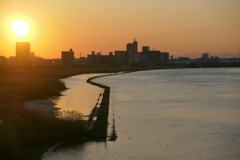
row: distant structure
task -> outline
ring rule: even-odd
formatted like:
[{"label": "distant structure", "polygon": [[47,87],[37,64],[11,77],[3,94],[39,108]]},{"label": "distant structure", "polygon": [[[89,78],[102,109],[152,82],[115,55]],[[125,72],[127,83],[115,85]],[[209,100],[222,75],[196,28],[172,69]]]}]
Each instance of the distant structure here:
[{"label": "distant structure", "polygon": [[30,63],[30,43],[28,42],[16,42],[16,60],[18,65],[29,65]]},{"label": "distant structure", "polygon": [[92,65],[96,65],[96,59],[95,50],[94,52],[93,50],[91,55],[87,55],[87,64]]},{"label": "distant structure", "polygon": [[74,53],[72,49],[69,50],[71,51],[62,51],[62,64],[65,65],[74,65]]},{"label": "distant structure", "polygon": [[5,58],[7,57],[1,56],[0,57],[0,66],[2,64],[6,64],[7,59]]},{"label": "distant structure", "polygon": [[178,60],[190,60],[190,58],[188,57],[178,57]]},{"label": "distant structure", "polygon": [[142,48],[142,52],[137,53],[139,54],[139,63],[144,64],[149,64],[160,63],[164,63],[169,60],[169,53],[167,52],[163,52],[156,50],[155,51],[153,47],[153,51],[152,49],[151,51],[149,46],[143,46]]},{"label": "distant structure", "polygon": [[146,52],[150,51],[150,47],[148,46],[142,46],[142,52]]},{"label": "distant structure", "polygon": [[103,65],[107,65],[111,66],[111,65],[115,64],[115,55],[114,57],[112,52],[109,52],[109,55],[102,55],[99,51],[96,55],[94,50],[93,52],[92,50],[92,54],[91,55],[87,55],[87,64],[90,65],[98,65],[96,66]]},{"label": "distant structure", "polygon": [[128,65],[129,63],[129,59],[128,52],[126,51],[115,51],[116,62],[115,60],[116,64],[117,65]]},{"label": "distant structure", "polygon": [[156,50],[150,50],[150,46],[142,46],[142,52],[138,52],[138,42],[134,39],[133,43],[127,43],[126,46],[126,50],[118,50],[113,52],[109,52],[109,55],[103,55],[99,53],[95,54],[93,50],[92,54],[87,56],[87,64],[90,65],[102,65],[115,66],[134,67],[138,65],[159,64],[167,63],[169,59],[169,53],[167,52],[163,52]]},{"label": "distant structure", "polygon": [[209,59],[209,53],[202,53],[202,59]]},{"label": "distant structure", "polygon": [[135,53],[136,54],[138,50],[138,42],[134,39],[133,43],[128,43],[126,46],[127,53],[128,52]]},{"label": "distant structure", "polygon": [[137,56],[138,50],[138,43],[135,38],[134,39],[133,43],[129,43],[126,45],[126,49],[128,56],[128,61],[129,59],[128,64],[131,65],[132,63],[136,63],[138,60],[138,54]]},{"label": "distant structure", "polygon": [[34,59],[35,57],[35,53],[34,52],[30,52],[30,59]]}]

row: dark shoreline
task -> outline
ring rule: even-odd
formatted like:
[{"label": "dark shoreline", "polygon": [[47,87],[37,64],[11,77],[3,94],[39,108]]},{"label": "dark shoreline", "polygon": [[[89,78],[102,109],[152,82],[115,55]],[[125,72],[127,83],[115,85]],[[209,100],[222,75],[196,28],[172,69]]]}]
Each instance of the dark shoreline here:
[{"label": "dark shoreline", "polygon": [[[93,82],[92,81],[92,80],[100,77],[113,75],[115,74],[107,74],[105,75],[92,77],[88,78],[86,82],[88,83],[104,89],[103,93],[102,94],[102,101],[98,103],[100,103],[100,107],[98,109],[97,114],[96,118],[97,117],[96,121],[94,122],[93,129],[90,130],[90,134],[89,137],[78,139],[61,143],[63,144],[75,141],[80,143],[84,142],[95,141],[106,141],[107,139],[108,116],[109,103],[110,93],[110,87],[100,84]],[[31,147],[23,150],[23,154],[25,154],[28,159],[41,159],[44,153],[46,153],[52,146],[56,145],[57,141],[56,143],[46,144]],[[92,116],[91,121],[93,121]],[[86,123],[90,123],[90,120],[89,122]],[[32,153],[34,154],[29,154]]]},{"label": "dark shoreline", "polygon": [[94,82],[92,80],[97,78],[107,76],[112,75],[114,74],[106,74],[108,75],[97,76],[88,78],[86,82],[90,84],[104,89],[103,93],[102,94],[102,99],[100,103],[100,107],[98,108],[95,106],[93,110],[93,112],[95,112],[96,120],[95,122],[93,119],[94,113],[92,113],[89,118],[89,122],[88,123],[93,125],[94,126],[90,126],[90,132],[91,130],[93,140],[97,140],[97,141],[101,140],[102,141],[106,141],[107,137],[108,120],[109,108],[110,91],[110,87],[105,85]]},{"label": "dark shoreline", "polygon": [[101,140],[106,141],[107,137],[108,118],[109,108],[109,101],[110,91],[110,87],[106,87],[104,90],[101,103],[99,109],[98,108],[97,118],[95,122],[94,123],[92,131],[91,129],[93,139]]}]

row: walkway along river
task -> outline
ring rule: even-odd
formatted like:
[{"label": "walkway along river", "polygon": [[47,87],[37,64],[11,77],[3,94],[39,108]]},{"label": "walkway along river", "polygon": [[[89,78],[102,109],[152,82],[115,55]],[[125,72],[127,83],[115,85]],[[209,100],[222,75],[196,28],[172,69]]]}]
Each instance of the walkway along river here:
[{"label": "walkway along river", "polygon": [[[107,136],[108,117],[109,104],[110,92],[110,87],[100,84],[91,81],[94,79],[103,76],[98,76],[96,77],[92,77],[87,80],[87,83],[97,86],[104,89],[104,90],[103,94],[100,93],[100,95],[98,101],[95,106],[89,118],[88,122],[89,126],[88,128],[91,130],[92,130],[93,138],[101,139],[102,140],[106,140]],[[102,95],[102,99],[100,105],[100,107],[97,107],[97,105],[101,96]],[[95,116],[97,116],[97,118],[95,121]],[[102,75],[104,76],[106,75]]]},{"label": "walkway along river", "polygon": [[[100,93],[96,104],[89,116],[87,122],[86,122],[88,130],[90,130],[90,138],[82,139],[75,141],[77,142],[70,141],[72,142],[66,142],[58,144],[52,147],[46,152],[43,154],[41,159],[43,160],[48,157],[48,153],[53,152],[63,147],[64,149],[64,146],[73,145],[76,143],[80,144],[86,142],[90,141],[92,142],[96,141],[97,142],[104,142],[108,139],[109,141],[113,141],[116,140],[116,135],[115,130],[108,136],[107,132],[108,124],[109,105],[110,91],[110,87],[92,81],[93,79],[105,76],[108,76],[109,74],[107,75],[103,75],[91,77],[86,80],[86,82],[90,84],[101,88],[104,90],[103,93]],[[115,128],[115,126],[112,127]]]}]

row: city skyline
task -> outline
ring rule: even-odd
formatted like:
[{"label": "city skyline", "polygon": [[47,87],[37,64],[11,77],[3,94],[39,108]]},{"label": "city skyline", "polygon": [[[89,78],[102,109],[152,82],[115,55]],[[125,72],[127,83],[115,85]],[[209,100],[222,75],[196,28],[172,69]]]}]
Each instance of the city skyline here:
[{"label": "city skyline", "polygon": [[[167,51],[175,57],[188,56],[186,57],[195,58],[206,52],[214,56],[223,57],[224,51],[226,57],[239,57],[240,47],[240,29],[239,12],[240,1],[234,0],[191,1],[182,0],[181,2],[177,1],[167,1],[163,0],[157,1],[153,0],[149,1],[141,0],[137,2],[124,0],[120,2],[112,1],[88,1],[84,2],[74,1],[69,2],[65,1],[59,2],[54,0],[50,2],[46,1],[33,1],[27,0],[19,1],[9,0],[0,2],[0,20],[1,24],[0,33],[2,36],[0,38],[0,56],[5,56],[7,57],[15,55],[15,43],[24,41],[31,43],[31,51],[44,58],[60,58],[62,50],[67,50],[71,47],[75,52],[76,57],[81,55],[85,57],[93,51],[100,52],[105,55],[116,50],[125,50],[125,42],[131,42],[135,37],[139,44],[138,50],[141,50],[141,46],[148,46],[157,50],[163,51]],[[28,35],[22,38],[15,37],[10,31],[9,23],[16,19],[23,19],[30,25],[30,31]]]}]

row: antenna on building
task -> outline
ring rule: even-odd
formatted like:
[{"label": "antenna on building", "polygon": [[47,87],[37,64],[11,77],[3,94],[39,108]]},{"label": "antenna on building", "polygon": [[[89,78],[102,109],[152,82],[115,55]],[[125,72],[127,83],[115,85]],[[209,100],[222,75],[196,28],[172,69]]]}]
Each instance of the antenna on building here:
[{"label": "antenna on building", "polygon": [[81,51],[80,53],[80,59],[81,57]]},{"label": "antenna on building", "polygon": [[135,37],[134,39],[134,43],[136,41]]}]

